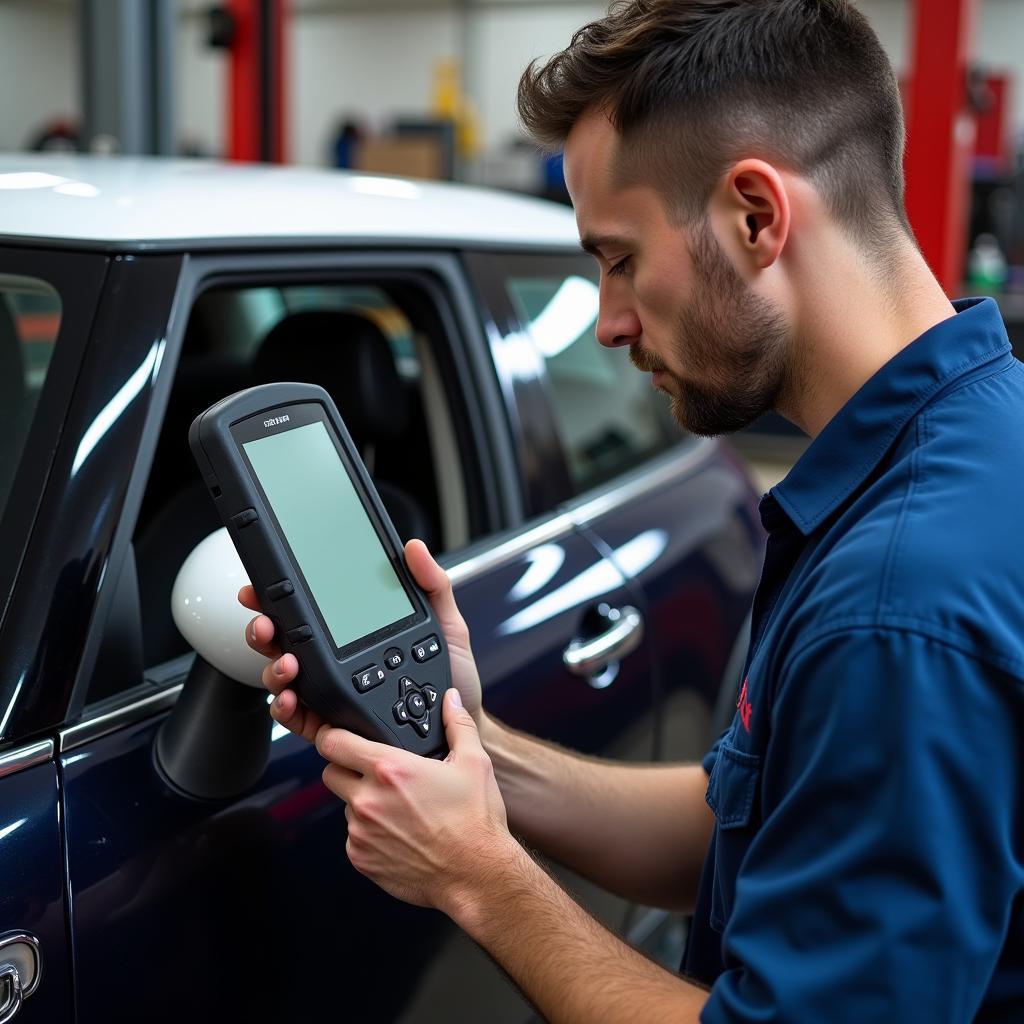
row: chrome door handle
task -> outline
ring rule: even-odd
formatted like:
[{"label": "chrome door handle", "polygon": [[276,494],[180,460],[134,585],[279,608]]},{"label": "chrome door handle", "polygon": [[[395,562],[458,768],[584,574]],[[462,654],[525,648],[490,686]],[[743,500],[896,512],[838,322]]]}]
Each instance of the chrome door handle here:
[{"label": "chrome door handle", "polygon": [[38,941],[35,936],[20,932],[0,934],[0,1024],[8,1024],[19,1012],[24,1001],[36,991],[41,975],[41,958]]},{"label": "chrome door handle", "polygon": [[23,993],[20,975],[17,965],[12,962],[8,962],[0,966],[0,990],[3,1001],[0,1005],[0,1024],[6,1024],[13,1019],[20,1010],[23,1002]]},{"label": "chrome door handle", "polygon": [[643,617],[638,610],[630,605],[608,611],[607,618],[614,623],[607,631],[590,640],[575,640],[563,651],[563,663],[570,672],[585,677],[591,677],[600,674],[611,662],[620,660],[636,649],[642,641],[644,633]]}]

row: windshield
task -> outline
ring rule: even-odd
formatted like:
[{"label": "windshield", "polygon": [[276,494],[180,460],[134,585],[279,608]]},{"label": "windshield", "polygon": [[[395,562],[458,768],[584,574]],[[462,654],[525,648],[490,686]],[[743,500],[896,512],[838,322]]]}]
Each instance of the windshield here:
[{"label": "windshield", "polygon": [[7,505],[43,384],[46,378],[61,320],[61,301],[54,288],[42,279],[0,273],[0,399],[4,428],[0,433],[0,518]]}]

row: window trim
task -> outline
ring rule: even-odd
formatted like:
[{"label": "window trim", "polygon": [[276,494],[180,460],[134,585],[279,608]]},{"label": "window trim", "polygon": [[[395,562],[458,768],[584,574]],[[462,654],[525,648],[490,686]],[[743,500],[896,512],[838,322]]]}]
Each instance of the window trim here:
[{"label": "window trim", "polygon": [[38,279],[53,288],[61,300],[61,317],[54,349],[29,430],[19,457],[19,469],[0,519],[0,537],[5,538],[0,548],[0,637],[6,613],[19,578],[37,513],[57,449],[57,440],[63,431],[72,394],[96,316],[107,267],[107,258],[90,254],[59,254],[4,246],[0,251],[0,272]]},{"label": "window trim", "polygon": [[[559,396],[551,377],[548,362],[535,348],[530,333],[530,324],[522,319],[507,286],[508,279],[515,277],[537,277],[566,278],[575,274],[596,282],[596,270],[592,257],[579,252],[558,254],[547,252],[529,258],[518,253],[499,254],[491,253],[474,254],[471,263],[489,303],[496,308],[496,319],[500,318],[505,324],[506,342],[511,334],[525,339],[539,364],[535,384],[542,390],[549,413],[546,428],[555,442],[548,449],[557,447],[557,454],[550,450],[545,451],[548,461],[544,474],[556,474],[562,491],[561,500],[582,498],[621,478],[629,469],[621,469],[607,477],[583,486],[577,484],[572,469],[572,464],[559,423],[553,411],[557,407]],[[663,444],[643,458],[639,465],[646,465],[674,448],[683,437],[676,438],[667,412],[657,415],[658,428]],[[551,498],[536,486],[534,512],[542,511]],[[557,457],[557,468],[550,463]]]},{"label": "window trim", "polygon": [[[514,525],[522,519],[522,500],[514,472],[511,441],[502,418],[494,412],[500,405],[494,369],[485,365],[486,355],[482,337],[471,337],[480,331],[480,317],[457,260],[452,254],[381,250],[370,252],[224,254],[185,259],[174,296],[167,346],[137,449],[137,457],[115,537],[108,554],[109,569],[99,597],[101,613],[94,616],[63,722],[70,728],[92,707],[115,708],[105,714],[117,714],[119,692],[87,705],[89,685],[112,608],[112,600],[134,533],[183,345],[189,311],[201,293],[217,287],[289,281],[300,283],[330,275],[349,281],[362,277],[399,279],[403,275],[422,289],[434,308],[447,339],[460,403],[475,435],[485,432],[493,459],[475,460],[492,534]],[[139,699],[137,686],[121,690],[128,705]]]},{"label": "window trim", "polygon": [[[455,589],[506,564],[538,545],[556,540],[660,489],[677,485],[681,479],[699,472],[720,455],[720,441],[699,437],[687,450],[670,449],[635,470],[544,516],[531,519],[506,532],[457,552],[458,558],[441,559]],[[159,689],[147,690],[145,683],[124,692],[122,703],[115,697],[94,706],[93,713],[59,731],[57,749],[61,754],[172,709],[183,687],[180,677],[163,684]]]}]

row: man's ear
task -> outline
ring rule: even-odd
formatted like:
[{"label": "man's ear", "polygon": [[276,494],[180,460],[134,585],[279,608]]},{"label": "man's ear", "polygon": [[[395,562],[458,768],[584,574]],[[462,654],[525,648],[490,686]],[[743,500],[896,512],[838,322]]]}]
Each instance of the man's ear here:
[{"label": "man's ear", "polygon": [[791,218],[790,203],[784,181],[777,169],[765,161],[754,159],[745,159],[732,166],[720,183],[719,197],[720,213],[724,213],[724,226],[730,241],[758,269],[762,270],[772,265],[779,259],[788,238]]}]

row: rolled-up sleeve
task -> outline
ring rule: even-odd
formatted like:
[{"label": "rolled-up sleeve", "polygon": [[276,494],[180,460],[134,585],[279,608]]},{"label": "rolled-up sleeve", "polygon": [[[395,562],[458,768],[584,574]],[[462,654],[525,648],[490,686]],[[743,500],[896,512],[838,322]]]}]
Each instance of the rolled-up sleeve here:
[{"label": "rolled-up sleeve", "polygon": [[970,654],[955,642],[905,629],[845,629],[814,639],[788,659],[771,704],[771,738],[761,766],[759,789],[761,823],[741,858],[723,938],[724,972],[716,981],[701,1019],[706,1022],[842,1022],[891,1021],[965,1022],[977,1013],[1006,938],[1014,898],[1022,890],[1020,673]]}]

